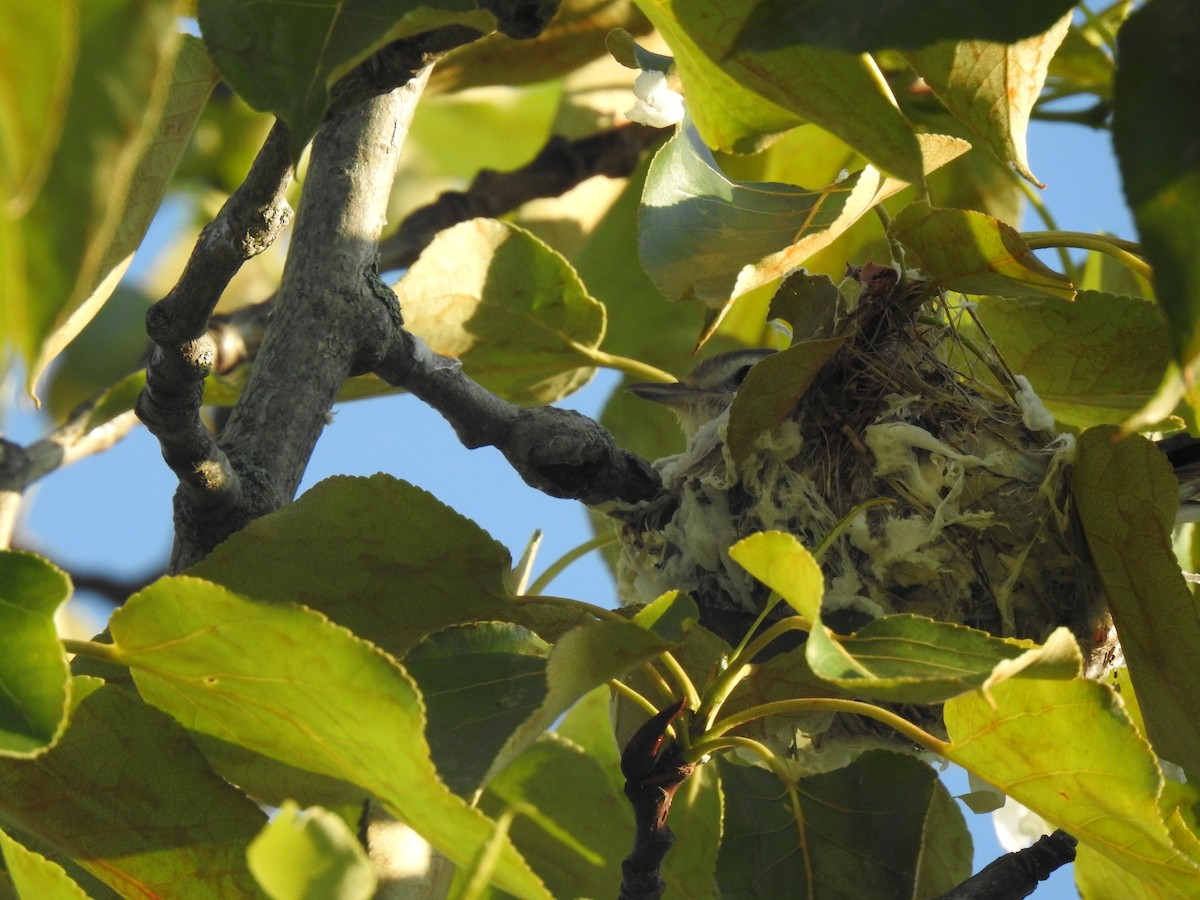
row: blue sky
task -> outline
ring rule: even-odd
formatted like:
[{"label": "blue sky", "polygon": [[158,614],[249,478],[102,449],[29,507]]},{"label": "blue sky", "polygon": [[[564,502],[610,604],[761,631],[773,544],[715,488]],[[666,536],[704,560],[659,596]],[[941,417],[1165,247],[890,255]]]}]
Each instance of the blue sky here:
[{"label": "blue sky", "polygon": [[[339,406],[308,467],[302,490],[333,474],[389,473],[423,488],[478,523],[519,556],[526,541],[537,528],[545,533],[536,572],[592,535],[581,505],[549,498],[523,485],[495,449],[465,450],[441,417],[411,396],[393,396]],[[156,442],[140,429],[113,450],[50,476],[31,493],[18,534],[21,543],[43,552],[69,570],[100,572],[120,578],[135,577],[163,564],[170,544],[173,477],[160,458]],[[1121,195],[1108,135],[1073,125],[1035,125],[1029,138],[1032,170],[1048,185],[1042,195],[1064,230],[1109,231],[1125,238],[1137,238]],[[616,603],[612,578],[594,554],[573,566],[549,588],[549,592],[603,605]],[[11,439],[28,443],[47,428],[18,395],[19,382],[11,377],[6,385],[4,433]],[[596,416],[618,378],[603,371],[589,386],[561,404]],[[968,815],[977,846],[977,868],[1001,853],[992,836],[990,818]],[[1041,900],[1077,896],[1069,872],[1062,871],[1035,894]],[[949,782],[955,793],[966,790],[963,780],[951,774]],[[1038,231],[1043,224],[1030,218],[1025,226]],[[134,273],[144,266],[144,257],[135,261]]]}]

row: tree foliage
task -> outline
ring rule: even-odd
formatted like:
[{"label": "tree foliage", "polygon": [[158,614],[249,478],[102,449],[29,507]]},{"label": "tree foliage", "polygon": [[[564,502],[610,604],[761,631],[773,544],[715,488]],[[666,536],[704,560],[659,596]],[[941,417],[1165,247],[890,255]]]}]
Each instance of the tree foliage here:
[{"label": "tree foliage", "polygon": [[[28,488],[145,423],[177,478],[174,549],[164,576],[120,602],[102,636],[63,641],[53,623],[72,582],[52,561],[18,548],[0,550],[0,894],[27,897],[325,897],[404,896],[651,897],[741,897],[940,897],[972,874],[964,814],[928,762],[938,755],[1021,803],[1078,842],[1076,881],[1084,897],[1190,897],[1200,882],[1200,696],[1188,664],[1200,646],[1200,618],[1175,552],[1191,562],[1172,465],[1143,434],[1195,430],[1200,332],[1200,124],[1180,106],[1200,94],[1197,20],[1186,1],[1009,4],[622,0],[329,0],[307,4],[157,0],[19,1],[0,10],[0,353],[54,420],[44,440],[0,443],[0,538],[6,548]],[[551,406],[609,367],[637,381],[670,382],[697,348],[785,347],[747,375],[721,435],[733,472],[766,453],[822,379],[877,333],[933,347],[947,393],[977,389],[1023,416],[1032,384],[1048,417],[1012,427],[1067,455],[1044,484],[1080,552],[1079,596],[1104,596],[1108,611],[1068,621],[1069,596],[1034,634],[1001,602],[995,629],[901,608],[854,620],[832,600],[832,556],[866,550],[861,523],[897,498],[867,497],[818,534],[737,533],[712,550],[768,607],[734,626],[716,626],[704,591],[680,582],[617,611],[551,595],[485,531],[431,495],[392,476],[331,478],[297,498],[296,488],[332,403],[407,389],[444,414],[467,447],[497,446],[531,487],[591,506],[600,547],[671,514],[669,465],[647,463],[682,449],[673,427],[618,391],[597,423]],[[1025,133],[1034,118],[1110,128],[1141,243],[1058,229],[1039,200]],[[200,233],[172,235],[159,298],[119,282],[164,202],[186,210]],[[626,119],[638,68],[684,95],[685,118],[665,127]],[[436,854],[420,873],[401,877],[383,858],[393,817]],[[935,441],[920,458],[943,467],[979,455]],[[866,430],[842,424],[865,458],[883,454]],[[1017,230],[1030,202],[1046,229]],[[832,721],[855,738],[820,744]],[[659,828],[669,806],[674,850]],[[1022,573],[1004,543],[999,563]]]}]

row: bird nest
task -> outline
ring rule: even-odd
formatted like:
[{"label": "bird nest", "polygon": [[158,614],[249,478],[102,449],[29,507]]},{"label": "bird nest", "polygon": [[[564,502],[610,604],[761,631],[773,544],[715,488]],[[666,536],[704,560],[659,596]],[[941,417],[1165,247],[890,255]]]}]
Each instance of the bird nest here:
[{"label": "bird nest", "polygon": [[[851,310],[826,330],[844,340],[779,421],[769,421],[741,459],[735,459],[728,440],[731,411],[727,409],[696,431],[683,454],[656,462],[664,484],[663,496],[624,519],[618,575],[624,603],[646,603],[671,588],[689,592],[701,609],[701,623],[736,644],[765,605],[768,591],[729,558],[729,547],[750,534],[771,529],[792,533],[811,549],[828,542],[822,562],[826,585],[821,619],[837,631],[850,632],[876,616],[909,612],[985,630],[995,635],[1042,640],[1057,626],[1068,625],[1080,640],[1092,671],[1103,667],[1112,637],[1080,530],[1073,522],[1067,476],[1075,445],[1070,435],[1060,434],[1026,382],[1010,375],[994,351],[962,337],[956,321],[970,309],[950,309],[938,298],[917,304],[913,288],[902,294],[894,271],[875,266],[855,272],[858,295]],[[750,378],[731,412],[736,419],[748,391],[780,391],[779,381]],[[787,353],[806,353],[801,343]]]}]

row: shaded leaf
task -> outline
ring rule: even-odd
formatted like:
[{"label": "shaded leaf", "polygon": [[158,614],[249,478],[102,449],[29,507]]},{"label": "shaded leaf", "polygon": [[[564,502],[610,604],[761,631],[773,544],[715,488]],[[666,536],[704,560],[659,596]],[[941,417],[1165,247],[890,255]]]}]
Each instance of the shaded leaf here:
[{"label": "shaded leaf", "polygon": [[[783,787],[773,774],[758,768],[720,762],[721,784],[725,802],[725,833],[718,864],[718,882],[724,896],[819,898],[843,896],[865,897],[912,896],[917,880],[934,880],[940,893],[964,878],[971,868],[962,815],[946,817],[950,809],[936,775],[930,767],[909,756],[876,750],[864,754],[844,769],[803,779],[796,785],[798,806],[793,808]],[[921,866],[923,854],[936,852],[943,860],[939,874]],[[932,817],[941,827],[925,829]]]},{"label": "shaded leaf", "polygon": [[68,576],[54,565],[31,553],[0,550],[0,757],[33,757],[43,752],[57,740],[66,726],[69,673],[66,659],[57,634],[54,618],[57,609],[70,596],[71,586]]},{"label": "shaded leaf", "polygon": [[10,879],[18,897],[52,897],[64,900],[88,900],[88,894],[66,874],[62,868],[52,861],[19,843],[0,830],[0,860]]},{"label": "shaded leaf", "polygon": [[[120,662],[129,665],[141,695],[194,731],[218,736],[301,768],[349,781],[366,789],[457,865],[466,866],[494,837],[494,824],[449,791],[436,775],[423,734],[425,722],[420,698],[408,675],[393,658],[309,609],[253,603],[216,585],[195,578],[177,577],[162,579],[134,596],[111,617],[110,624]],[[518,855],[503,841],[495,883],[524,898],[548,896]]]},{"label": "shaded leaf", "polygon": [[635,613],[632,621],[640,626],[649,630],[664,640],[681,643],[699,620],[699,608],[690,596],[674,591],[670,591]]},{"label": "shaded leaf", "polygon": [[1186,368],[1200,353],[1200,274],[1195,261],[1200,258],[1200,129],[1197,117],[1179,114],[1178,102],[1181,97],[1200,95],[1200,58],[1195,51],[1200,39],[1200,22],[1189,0],[1155,0],[1132,13],[1118,33],[1119,63],[1114,86],[1113,140],[1121,170],[1126,200],[1132,210],[1143,250],[1154,267],[1157,296],[1166,316],[1175,359]]},{"label": "shaded leaf", "polygon": [[1020,174],[1039,187],[1044,187],[1028,168],[1026,138],[1030,114],[1045,82],[1050,61],[1066,34],[1072,18],[1068,12],[1046,31],[1013,43],[978,40],[939,43],[906,53],[906,59],[954,115],[980,136],[1000,159],[1012,162]]},{"label": "shaded leaf", "polygon": [[391,42],[445,25],[461,25],[487,34],[496,24],[491,14],[478,9],[474,0],[404,0],[398,3],[385,0],[325,0],[297,5],[247,2],[243,0],[199,0],[197,15],[204,41],[223,78],[255,109],[273,112],[290,126],[292,157],[297,160],[328,110],[331,86],[358,63]]},{"label": "shaded leaf", "polygon": [[529,631],[513,624],[490,622],[452,628],[428,636],[408,653],[404,663],[416,682],[424,700],[428,722],[426,733],[437,770],[447,785],[459,795],[469,798],[482,785],[484,776],[512,732],[536,711],[547,694],[546,666],[551,646]]},{"label": "shaded leaf", "polygon": [[56,847],[118,893],[193,898],[262,896],[246,866],[244,848],[266,819],[254,803],[214,774],[181,727],[125,689],[104,685],[97,679],[81,678],[73,681],[70,726],[56,746],[35,760],[0,759],[0,818]]},{"label": "shaded leaf", "polygon": [[730,412],[726,439],[733,461],[739,462],[747,458],[754,449],[757,438],[763,433],[787,420],[824,366],[833,359],[846,340],[845,336],[818,340],[803,341],[764,359],[752,368],[735,396]]},{"label": "shaded leaf", "polygon": [[336,898],[340,900],[364,900],[374,895],[376,884],[375,873],[363,847],[344,821],[334,813],[318,807],[303,810],[289,800],[278,812],[247,848],[248,864],[255,878],[273,900],[305,900],[318,897]]},{"label": "shaded leaf", "polygon": [[941,287],[973,294],[1025,294],[1073,299],[1076,292],[1069,279],[1049,268],[1036,257],[1014,229],[999,220],[975,211],[933,208],[922,200],[905,207],[894,219],[890,231],[892,236],[921,256],[922,272]]},{"label": "shaded leaf", "polygon": [[1049,681],[1026,677],[997,685],[986,699],[979,693],[966,694],[945,704],[945,720],[952,742],[943,755],[979,776],[1080,840],[1080,861],[1095,852],[1127,871],[1133,879],[1159,896],[1184,897],[1192,895],[1200,867],[1173,845],[1158,799],[1162,781],[1152,752],[1125,715],[1112,691],[1087,679]]},{"label": "shaded leaf", "polygon": [[379,473],[369,478],[336,477],[321,482],[292,504],[256,520],[226,541],[189,572],[261,601],[303,604],[319,611],[391,653],[400,656],[424,636],[446,626],[484,618],[503,618],[509,603],[503,581],[512,565],[508,551],[479,527],[419,488]]},{"label": "shaded leaf", "polygon": [[439,234],[396,287],[407,328],[427,342],[437,352],[462,359],[465,371],[490,390],[518,403],[550,403],[584,386],[595,373],[585,350],[598,347],[605,332],[605,308],[588,294],[579,277],[562,257],[525,230],[495,220],[477,219],[453,227]]},{"label": "shaded leaf", "polygon": [[[649,173],[639,215],[639,254],[647,271],[661,292],[672,299],[697,299],[714,308],[785,274],[818,250],[827,246],[877,203],[903,189],[907,183],[886,178],[870,165],[816,191],[781,183],[734,182],[724,175],[695,130],[686,126],[657,153]],[[932,171],[968,149],[966,142],[934,135],[921,137],[926,171]]]},{"label": "shaded leaf", "polygon": [[31,392],[44,368],[107,299],[140,240],[190,132],[189,115],[198,115],[201,104],[189,95],[192,107],[162,118],[170,96],[178,100],[190,85],[192,56],[182,59],[173,93],[173,70],[182,38],[175,29],[175,0],[136,3],[129,0],[97,0],[80,4],[79,51],[60,137],[39,193],[21,219],[0,218],[0,284],[4,285],[3,332],[22,352],[29,366],[27,387]]},{"label": "shaded leaf", "polygon": [[[1171,359],[1166,326],[1158,306],[1143,299],[1081,290],[1074,302],[1052,298],[981,297],[973,311],[1011,370],[1028,378],[1040,397],[1059,422],[1078,428],[1123,421],[1154,398]],[[962,331],[982,339],[969,320],[963,320]]]},{"label": "shaded leaf", "polygon": [[738,37],[737,46],[744,49],[768,49],[805,43],[859,53],[892,48],[915,48],[946,39],[976,39],[1008,43],[1040,33],[1075,4],[1070,0],[1012,0],[1003,4],[984,5],[964,4],[955,0],[902,0],[881,4],[874,0],[757,0]]},{"label": "shaded leaf", "polygon": [[1171,534],[1178,506],[1178,483],[1166,456],[1147,439],[1134,435],[1118,442],[1116,427],[1093,428],[1079,438],[1072,484],[1072,495],[1096,570],[1112,612],[1147,732],[1157,754],[1179,765],[1193,777],[1200,772],[1200,691],[1197,687],[1191,658],[1200,642],[1200,615],[1172,551]]}]

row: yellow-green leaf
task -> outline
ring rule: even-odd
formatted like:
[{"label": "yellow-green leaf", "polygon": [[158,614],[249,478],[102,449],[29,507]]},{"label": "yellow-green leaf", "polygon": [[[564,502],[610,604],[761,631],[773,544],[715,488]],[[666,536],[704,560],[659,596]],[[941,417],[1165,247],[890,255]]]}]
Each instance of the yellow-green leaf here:
[{"label": "yellow-green leaf", "polygon": [[813,556],[793,535],[777,531],[768,531],[748,536],[729,549],[730,557],[756,578],[778,594],[801,615],[815,622],[819,616],[820,604],[824,591],[824,579],[820,568]]},{"label": "yellow-green leaf", "polygon": [[340,900],[366,900],[374,894],[376,883],[375,873],[364,849],[345,821],[330,811],[317,807],[302,810],[295,803],[288,800],[247,848],[247,857],[251,873],[273,900],[306,900],[318,897],[336,898]]}]

